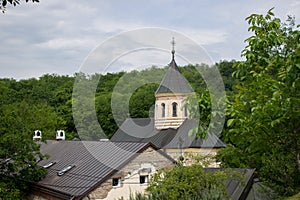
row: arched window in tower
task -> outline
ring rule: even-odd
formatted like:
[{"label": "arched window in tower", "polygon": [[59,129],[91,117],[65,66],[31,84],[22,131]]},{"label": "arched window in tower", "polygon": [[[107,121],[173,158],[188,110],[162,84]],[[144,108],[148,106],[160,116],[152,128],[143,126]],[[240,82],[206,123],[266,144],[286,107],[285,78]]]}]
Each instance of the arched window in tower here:
[{"label": "arched window in tower", "polygon": [[165,117],[165,104],[163,103],[161,104],[162,110],[162,117]]},{"label": "arched window in tower", "polygon": [[178,103],[174,102],[172,104],[173,111],[172,109],[172,115],[173,117],[177,117],[177,104]]},{"label": "arched window in tower", "polygon": [[187,106],[184,106],[184,117],[187,117],[188,115]]}]

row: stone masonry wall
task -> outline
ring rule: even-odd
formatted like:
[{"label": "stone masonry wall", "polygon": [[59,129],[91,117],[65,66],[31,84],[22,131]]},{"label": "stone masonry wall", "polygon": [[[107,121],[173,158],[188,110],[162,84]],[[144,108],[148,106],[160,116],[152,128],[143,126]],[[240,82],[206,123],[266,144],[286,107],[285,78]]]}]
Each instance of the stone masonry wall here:
[{"label": "stone masonry wall", "polygon": [[[184,157],[183,163],[187,166],[197,163],[199,164],[206,165],[209,167],[217,168],[219,167],[219,163],[217,163],[214,157],[215,157],[219,149],[211,148],[212,149],[196,148],[189,148],[185,149],[181,149],[183,150],[177,149],[164,149],[164,153],[165,152],[175,160],[178,161],[181,155],[182,156]],[[195,158],[199,157],[199,156],[203,158],[203,163],[200,162],[196,159]]]}]

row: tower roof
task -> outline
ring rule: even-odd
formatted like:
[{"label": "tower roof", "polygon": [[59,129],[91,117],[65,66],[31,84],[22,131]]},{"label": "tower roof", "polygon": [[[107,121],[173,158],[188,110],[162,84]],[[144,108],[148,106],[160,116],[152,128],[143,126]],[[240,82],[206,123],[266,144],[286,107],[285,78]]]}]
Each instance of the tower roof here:
[{"label": "tower roof", "polygon": [[[169,65],[169,67],[157,90],[155,94],[166,93],[192,93],[193,91],[191,87],[189,85],[187,81],[181,74],[179,71],[179,69],[175,61],[175,52],[174,47],[173,45],[172,55],[172,59]],[[174,41],[172,44],[174,45]]]}]

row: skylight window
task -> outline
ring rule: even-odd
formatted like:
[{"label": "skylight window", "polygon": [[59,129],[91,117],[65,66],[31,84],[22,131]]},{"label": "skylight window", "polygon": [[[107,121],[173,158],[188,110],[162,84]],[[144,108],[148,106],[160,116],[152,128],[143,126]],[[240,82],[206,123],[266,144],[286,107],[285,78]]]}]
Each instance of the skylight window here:
[{"label": "skylight window", "polygon": [[59,176],[62,176],[63,175],[74,167],[76,166],[74,165],[70,165],[57,172],[58,177]]},{"label": "skylight window", "polygon": [[49,168],[55,164],[57,163],[54,161],[52,162],[51,162],[43,166],[43,168]]}]

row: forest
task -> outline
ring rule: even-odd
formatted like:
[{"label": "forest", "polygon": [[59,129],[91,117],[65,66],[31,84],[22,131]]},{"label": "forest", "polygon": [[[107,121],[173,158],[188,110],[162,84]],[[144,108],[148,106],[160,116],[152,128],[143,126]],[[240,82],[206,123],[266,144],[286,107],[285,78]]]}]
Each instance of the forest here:
[{"label": "forest", "polygon": [[[26,79],[22,80],[6,79],[0,79],[1,118],[1,132],[10,132],[21,131],[28,135],[32,135],[34,130],[42,130],[44,140],[51,139],[55,139],[55,131],[60,129],[65,130],[67,139],[72,139],[77,136],[72,113],[72,99],[73,87],[75,80],[79,77],[88,83],[96,80],[100,80],[95,93],[94,100],[98,121],[107,137],[110,138],[118,128],[111,109],[111,100],[115,85],[117,84],[121,77],[126,77],[134,80],[126,84],[121,83],[122,87],[120,93],[113,93],[121,99],[130,95],[129,108],[129,113],[126,115],[135,118],[142,118],[153,117],[153,109],[151,113],[151,107],[155,102],[155,92],[159,84],[155,83],[151,83],[143,85],[131,93],[130,88],[135,87],[134,84],[140,85],[156,76],[156,80],[161,80],[168,66],[162,68],[154,67],[140,71],[109,73],[104,75],[94,74],[89,76],[82,73],[78,73],[71,76],[52,74],[47,74],[37,78]],[[200,93],[206,88],[205,83],[200,73],[196,70],[195,66],[190,65],[179,68],[182,74],[188,80],[195,92]],[[236,61],[222,61],[216,64],[223,75],[223,79],[229,94],[232,91],[232,87],[234,83],[234,79],[231,75],[233,70],[232,66]]]},{"label": "forest", "polygon": [[[255,168],[258,176],[263,182],[281,196],[288,196],[300,192],[300,136],[299,132],[300,124],[300,32],[291,16],[285,23],[274,16],[271,10],[265,16],[254,14],[248,17],[249,30],[254,34],[246,40],[247,45],[242,53],[245,61],[221,61],[210,67],[202,64],[182,66],[180,70],[198,96],[198,102],[201,113],[210,113],[210,96],[204,80],[196,68],[203,68],[207,70],[218,69],[223,79],[227,98],[226,121],[221,138],[228,146],[218,153],[217,159],[222,162],[222,167],[241,168]],[[79,138],[84,140],[97,139],[97,134],[93,135],[94,126],[90,124],[87,134],[79,135],[77,130],[82,125],[89,125],[89,117],[93,117],[93,110],[86,109],[83,113],[72,110],[74,105],[81,104],[82,109],[90,107],[95,108],[97,121],[105,134],[109,139],[117,129],[119,124],[127,117],[138,118],[153,116],[154,94],[158,86],[158,83],[148,83],[154,77],[159,81],[168,67],[160,68],[153,66],[152,68],[138,71],[86,75],[82,73],[77,73],[71,76],[52,74],[46,74],[38,78],[19,80],[0,78],[0,173],[7,175],[0,178],[0,198],[5,198],[9,191],[9,197],[19,197],[20,189],[27,190],[24,181],[35,181],[46,172],[36,168],[36,155],[38,155],[38,146],[32,140],[34,130],[42,130],[43,140],[55,139],[55,131],[59,129],[65,130],[67,139]],[[79,79],[82,83],[79,96],[74,89],[74,85]],[[128,113],[124,106],[119,106],[118,101],[129,99]],[[88,89],[95,82],[99,82],[93,95],[88,94]],[[218,113],[211,113],[202,119],[204,126],[208,123],[212,115]],[[115,102],[116,110],[121,113],[113,113],[111,104],[112,98]],[[80,120],[87,124],[81,124],[73,120],[74,112]],[[123,77],[127,77],[133,81],[127,82]],[[16,162],[7,162],[12,159]],[[121,86],[116,90],[117,85]]]}]

